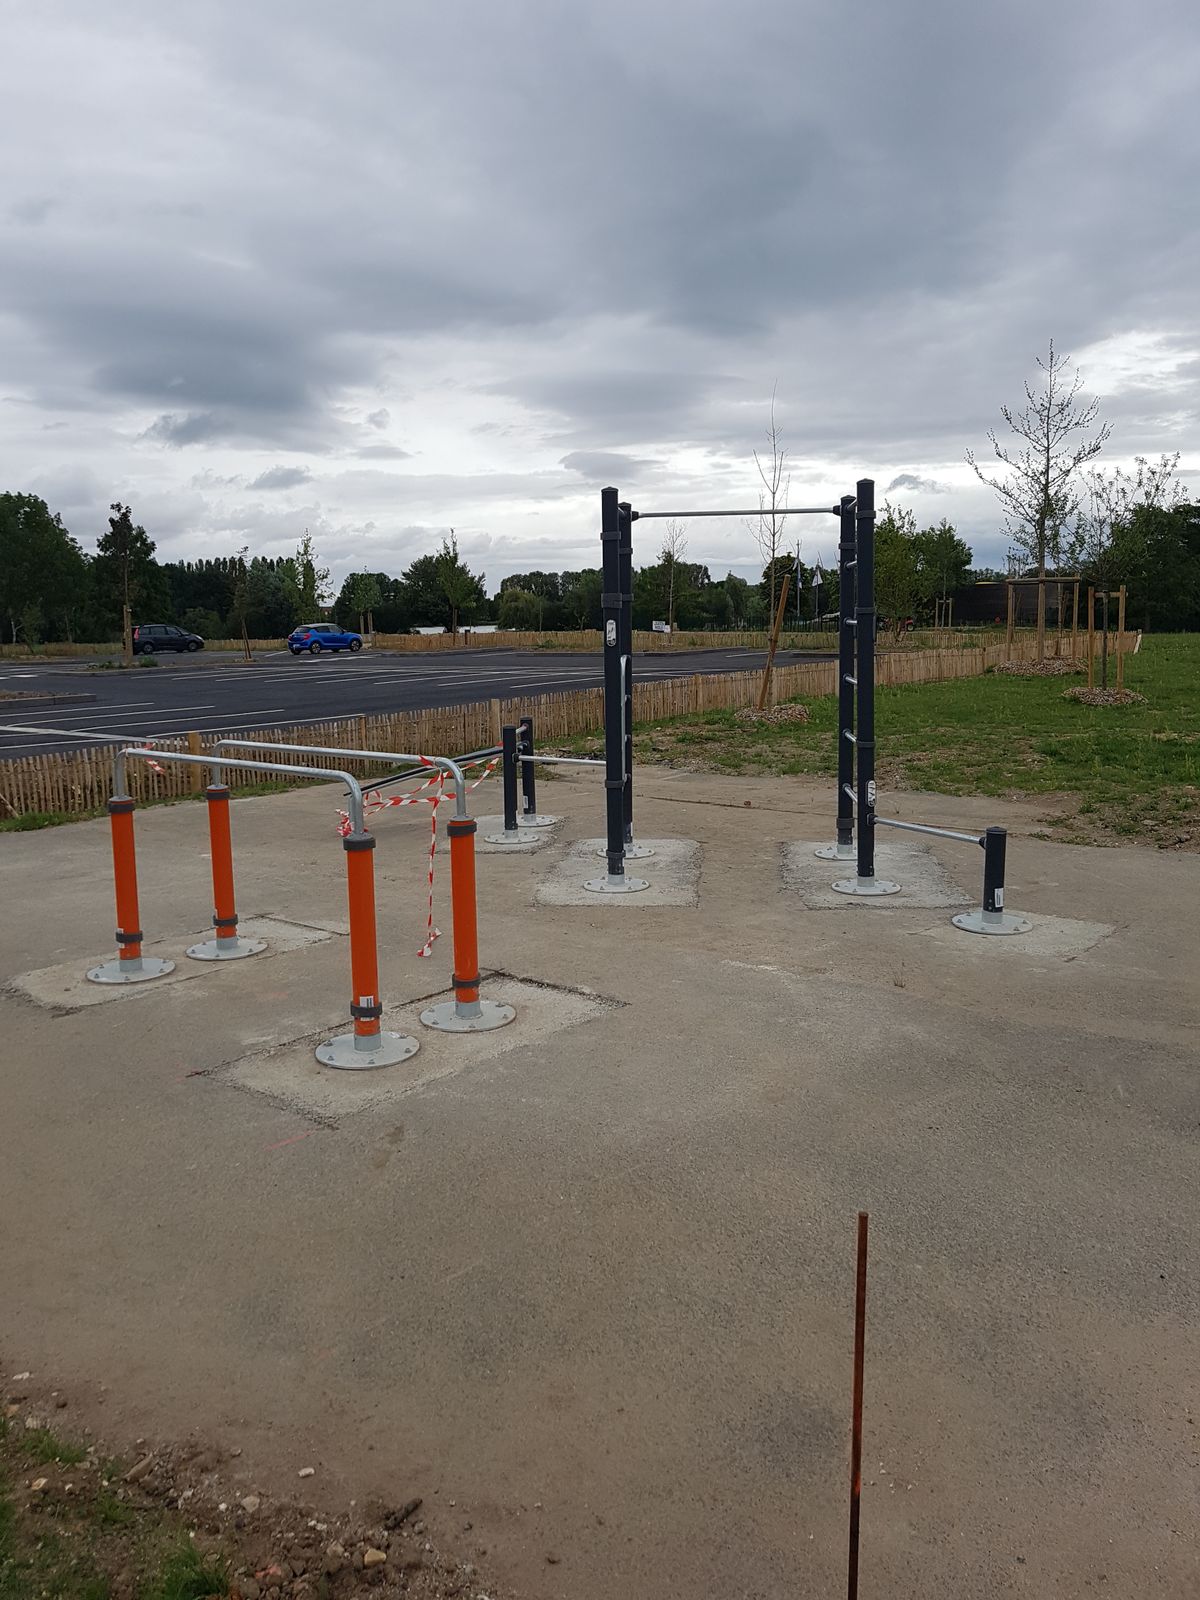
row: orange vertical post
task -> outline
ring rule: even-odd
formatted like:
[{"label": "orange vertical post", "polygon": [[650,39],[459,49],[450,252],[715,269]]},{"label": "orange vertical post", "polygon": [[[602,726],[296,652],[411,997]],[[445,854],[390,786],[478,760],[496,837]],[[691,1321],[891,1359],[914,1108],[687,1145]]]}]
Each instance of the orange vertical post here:
[{"label": "orange vertical post", "polygon": [[363,831],[350,833],[342,839],[346,858],[352,991],[350,1011],[353,1022],[352,1032],[338,1036],[316,1048],[317,1059],[325,1065],[352,1070],[393,1065],[416,1053],[419,1046],[417,1039],[381,1028],[382,1005],[379,988],[376,915],[373,857],[376,841],[373,835]]},{"label": "orange vertical post", "polygon": [[243,958],[259,953],[266,948],[266,941],[240,938],[235,902],[230,810],[230,789],[223,783],[211,783],[205,790],[208,814],[214,910],[213,914],[214,938],[188,948],[187,954],[195,960],[226,960]]},{"label": "orange vertical post", "polygon": [[460,812],[447,825],[450,847],[451,890],[453,922],[453,999],[428,1008],[421,1013],[421,1022],[439,1031],[457,1032],[489,1031],[514,1020],[515,1010],[512,1006],[481,998],[478,941],[477,896],[475,849],[476,821]]},{"label": "orange vertical post", "polygon": [[174,962],[143,956],[140,918],[133,814],[136,802],[127,795],[115,795],[108,801],[114,873],[118,958],[88,970],[87,976],[90,981],[109,984],[127,984],[145,981],[174,971]]}]

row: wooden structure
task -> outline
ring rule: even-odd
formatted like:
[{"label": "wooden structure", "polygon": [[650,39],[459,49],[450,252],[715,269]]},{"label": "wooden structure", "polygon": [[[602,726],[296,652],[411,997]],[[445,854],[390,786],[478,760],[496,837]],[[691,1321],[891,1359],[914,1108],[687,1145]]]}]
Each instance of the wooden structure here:
[{"label": "wooden structure", "polygon": [[[1006,647],[1011,650],[1016,630],[1016,593],[1019,586],[1037,585],[1039,596],[1037,610],[1039,621],[1039,644],[1044,641],[1045,589],[1048,584],[1056,587],[1056,621],[1055,658],[1061,658],[1064,633],[1063,620],[1063,595],[1065,586],[1070,585],[1073,591],[1071,660],[1078,657],[1078,614],[1081,577],[1077,574],[1039,575],[1006,579],[1007,605]],[[1006,655],[1005,660],[1012,660],[1011,655]]]}]

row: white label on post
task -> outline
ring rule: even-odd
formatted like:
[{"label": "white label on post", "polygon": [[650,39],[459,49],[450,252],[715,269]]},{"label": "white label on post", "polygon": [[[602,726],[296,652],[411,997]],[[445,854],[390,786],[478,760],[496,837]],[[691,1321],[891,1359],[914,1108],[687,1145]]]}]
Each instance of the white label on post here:
[{"label": "white label on post", "polygon": [[1001,909],[1004,903],[1004,893],[1003,886],[995,890],[994,897],[996,908]]},{"label": "white label on post", "polygon": [[874,806],[876,799],[876,785],[874,780],[869,780],[867,786],[867,798],[868,804]]},{"label": "white label on post", "polygon": [[617,625],[615,620],[609,620],[606,622],[605,635],[605,641],[607,646],[615,646],[617,642]]}]

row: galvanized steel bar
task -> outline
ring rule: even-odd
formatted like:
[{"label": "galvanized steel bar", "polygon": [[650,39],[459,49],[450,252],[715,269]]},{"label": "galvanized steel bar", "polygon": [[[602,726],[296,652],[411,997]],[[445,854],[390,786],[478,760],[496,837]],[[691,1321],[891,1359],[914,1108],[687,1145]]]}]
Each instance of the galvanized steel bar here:
[{"label": "galvanized steel bar", "polygon": [[876,824],[945,838],[961,842],[975,844],[983,847],[985,837],[929,825],[907,822],[881,816],[876,813],[874,820]]},{"label": "galvanized steel bar", "polygon": [[[695,510],[652,512],[632,511],[632,520],[690,519],[704,517],[758,517],[764,514],[764,509],[760,507],[751,510]],[[775,516],[804,515],[839,515],[840,506],[821,506],[817,507],[777,508],[766,513]]]},{"label": "galvanized steel bar", "polygon": [[[132,756],[180,765],[208,767],[212,769],[235,768],[242,770],[282,773],[305,777],[333,779],[344,783],[349,794],[351,823],[354,833],[364,833],[364,812],[362,787],[353,775],[339,769],[220,757],[214,754],[196,756],[137,746],[126,746],[116,752],[114,758],[114,794],[119,796],[127,794],[126,758]],[[313,747],[273,746],[286,750],[296,749],[307,750]],[[336,752],[348,755],[355,752]]]}]

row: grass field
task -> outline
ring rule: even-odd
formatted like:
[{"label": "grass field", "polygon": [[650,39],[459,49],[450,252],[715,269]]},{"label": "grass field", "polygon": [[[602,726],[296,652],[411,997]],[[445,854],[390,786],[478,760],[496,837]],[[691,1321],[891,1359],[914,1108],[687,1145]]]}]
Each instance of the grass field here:
[{"label": "grass field", "polygon": [[[1020,678],[998,675],[877,691],[877,775],[881,789],[910,788],[944,793],[1047,797],[1047,829],[1056,837],[1091,843],[1143,841],[1168,847],[1200,849],[1200,634],[1147,637],[1138,655],[1127,658],[1126,686],[1144,695],[1148,704],[1116,708],[1091,708],[1063,699],[1063,691],[1084,678]],[[772,725],[740,723],[733,712],[713,712],[640,727],[635,738],[636,759],[716,772],[806,774],[832,778],[836,763],[837,706],[833,696],[809,701],[810,722]],[[578,741],[580,749],[600,754],[599,740]]]}]

